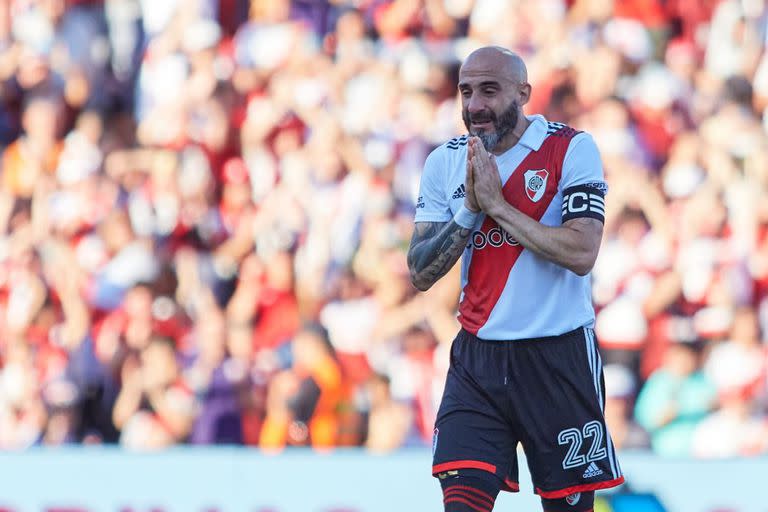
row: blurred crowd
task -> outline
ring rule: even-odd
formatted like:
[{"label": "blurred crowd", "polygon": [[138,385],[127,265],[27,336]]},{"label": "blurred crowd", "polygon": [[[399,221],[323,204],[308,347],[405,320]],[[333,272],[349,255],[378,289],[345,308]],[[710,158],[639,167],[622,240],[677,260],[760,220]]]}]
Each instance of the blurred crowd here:
[{"label": "blurred crowd", "polygon": [[459,62],[478,45],[498,44],[518,51],[527,62],[534,95],[526,110],[592,133],[602,153],[609,190],[603,247],[593,273],[596,325],[606,366],[607,420],[619,449],[650,449],[668,456],[725,457],[768,453],[768,1],[751,0],[0,0],[0,450],[69,443],[116,443],[140,451],[178,444],[244,444],[277,451],[286,446],[364,446],[375,453],[428,444],[457,325],[458,277],[454,271],[424,295],[411,288],[405,260],[422,163],[431,149],[464,130],[455,97]]}]

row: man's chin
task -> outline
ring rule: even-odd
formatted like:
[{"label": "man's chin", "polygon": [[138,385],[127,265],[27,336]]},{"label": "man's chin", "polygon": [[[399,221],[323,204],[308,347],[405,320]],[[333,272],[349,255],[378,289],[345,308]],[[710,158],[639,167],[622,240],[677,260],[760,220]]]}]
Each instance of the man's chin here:
[{"label": "man's chin", "polygon": [[471,125],[469,128],[469,133],[477,137],[481,137],[485,136],[486,137],[495,133],[494,130],[490,130],[484,127],[481,128],[475,125]]},{"label": "man's chin", "polygon": [[485,149],[489,152],[493,150],[497,145],[499,141],[499,136],[494,132],[488,133],[480,132],[475,134],[481,141]]}]

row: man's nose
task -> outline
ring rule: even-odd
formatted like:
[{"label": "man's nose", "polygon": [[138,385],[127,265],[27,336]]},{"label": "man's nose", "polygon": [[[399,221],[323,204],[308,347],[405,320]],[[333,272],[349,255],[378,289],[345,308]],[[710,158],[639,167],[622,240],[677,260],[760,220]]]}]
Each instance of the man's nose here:
[{"label": "man's nose", "polygon": [[469,113],[475,113],[480,112],[485,110],[485,106],[482,100],[478,94],[472,94],[469,99],[467,106]]}]

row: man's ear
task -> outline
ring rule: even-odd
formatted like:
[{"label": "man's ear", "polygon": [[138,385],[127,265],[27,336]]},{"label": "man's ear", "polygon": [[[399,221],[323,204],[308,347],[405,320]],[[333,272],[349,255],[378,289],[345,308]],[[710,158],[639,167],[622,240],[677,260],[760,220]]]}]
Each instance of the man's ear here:
[{"label": "man's ear", "polygon": [[520,103],[519,101],[521,107],[525,105],[529,102],[531,96],[532,86],[528,83],[526,83],[520,87]]}]

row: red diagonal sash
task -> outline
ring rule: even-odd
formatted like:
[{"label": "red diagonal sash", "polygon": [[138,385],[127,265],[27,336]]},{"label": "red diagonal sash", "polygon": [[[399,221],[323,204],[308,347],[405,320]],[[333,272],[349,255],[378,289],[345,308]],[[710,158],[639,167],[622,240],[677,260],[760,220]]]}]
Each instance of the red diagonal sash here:
[{"label": "red diagonal sash", "polygon": [[[487,322],[505,287],[508,277],[524,248],[501,229],[492,217],[486,217],[481,230],[474,233],[471,241],[473,248],[467,283],[463,290],[464,296],[459,308],[459,321],[466,330],[474,334]],[[548,136],[538,151],[532,151],[518,166],[504,185],[502,191],[507,202],[531,218],[540,221],[557,192],[563,160],[572,136]],[[537,181],[531,174],[537,174],[540,179],[544,173],[529,173],[525,171],[545,170],[547,178],[543,195],[535,194]],[[535,203],[531,198],[540,197]]]}]

